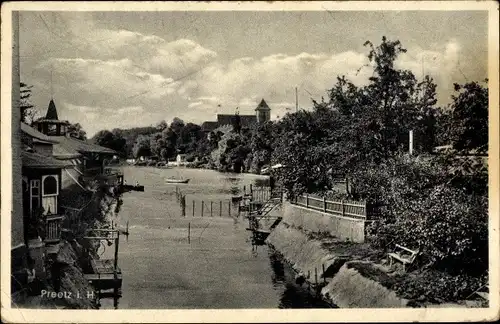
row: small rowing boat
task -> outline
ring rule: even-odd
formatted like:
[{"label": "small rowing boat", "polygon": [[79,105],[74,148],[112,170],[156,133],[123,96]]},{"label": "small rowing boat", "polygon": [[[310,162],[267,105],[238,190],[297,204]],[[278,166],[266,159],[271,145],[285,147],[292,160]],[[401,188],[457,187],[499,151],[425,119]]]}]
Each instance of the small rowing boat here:
[{"label": "small rowing boat", "polygon": [[166,181],[168,183],[188,183],[190,179],[179,179],[171,178],[167,178]]}]

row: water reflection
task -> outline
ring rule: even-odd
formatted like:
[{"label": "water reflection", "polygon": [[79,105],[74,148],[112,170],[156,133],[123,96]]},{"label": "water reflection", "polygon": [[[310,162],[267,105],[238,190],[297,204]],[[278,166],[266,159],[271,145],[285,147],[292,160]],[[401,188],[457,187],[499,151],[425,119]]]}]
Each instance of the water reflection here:
[{"label": "water reflection", "polygon": [[282,288],[283,292],[281,293],[279,307],[280,309],[299,308],[332,308],[333,306],[325,302],[318,296],[313,295],[306,284],[299,285],[295,283],[293,270],[289,265],[282,261],[282,257],[273,250],[269,250],[269,258],[272,270],[273,270],[272,280],[273,286]]},{"label": "water reflection", "polygon": [[[178,202],[175,195],[175,185],[165,183],[164,179],[179,173],[185,178],[191,178],[189,183],[177,187],[192,200],[210,202],[231,201],[232,196],[241,194],[244,185],[248,189],[250,184],[257,186],[266,185],[257,176],[245,174],[222,174],[208,170],[184,169],[175,170],[165,169],[152,172],[144,168],[124,168],[125,179],[130,183],[137,181],[145,185],[145,192],[130,192],[125,195],[118,222],[123,227],[129,221],[130,237],[120,242],[119,265],[124,274],[123,294],[119,301],[108,298],[101,299],[102,308],[141,309],[164,309],[195,308],[199,309],[236,308],[258,308],[323,307],[319,301],[312,299],[307,290],[294,284],[293,270],[265,246],[251,247],[250,233],[246,230],[247,220],[238,217],[233,205],[232,218],[224,217],[203,218],[191,216],[181,217]],[[192,239],[188,244],[188,232]]]}]

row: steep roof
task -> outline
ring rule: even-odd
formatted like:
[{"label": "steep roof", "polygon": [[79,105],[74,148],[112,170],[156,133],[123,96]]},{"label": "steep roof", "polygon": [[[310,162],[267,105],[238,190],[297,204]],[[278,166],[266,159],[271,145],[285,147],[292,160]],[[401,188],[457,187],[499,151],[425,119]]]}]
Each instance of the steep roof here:
[{"label": "steep roof", "polygon": [[257,119],[255,115],[240,115],[241,122],[242,126],[244,126],[246,127],[257,122]]},{"label": "steep roof", "polygon": [[218,127],[218,122],[216,121],[206,121],[202,123],[201,127],[202,131],[204,131],[208,132],[212,131]]},{"label": "steep roof", "polygon": [[21,123],[21,128],[22,132],[31,137],[40,141],[50,143],[57,143],[58,141],[51,137],[44,134],[24,123]]},{"label": "steep roof", "polygon": [[266,111],[271,110],[269,106],[267,104],[264,99],[262,99],[258,106],[257,106],[255,110],[258,111],[264,111],[262,110]]},{"label": "steep roof", "polygon": [[74,138],[62,136],[57,136],[59,137],[55,137],[59,143],[54,146],[54,156],[63,157],[62,155],[74,155],[80,153],[91,153],[112,154],[114,155],[119,153],[111,149],[94,144]]},{"label": "steep roof", "polygon": [[45,118],[47,119],[54,120],[58,120],[58,116],[56,107],[54,102],[52,98],[49,103],[48,109]]},{"label": "steep roof", "polygon": [[[233,117],[236,116],[233,114],[218,114],[217,116],[218,126],[230,125]],[[256,116],[252,115],[239,115],[241,121],[241,125],[244,126],[248,126],[257,121]]]},{"label": "steep roof", "polygon": [[24,151],[22,153],[22,166],[27,168],[46,169],[61,169],[69,167],[73,167],[73,164],[69,163],[63,162],[52,157],[48,156],[41,155],[37,153]]}]

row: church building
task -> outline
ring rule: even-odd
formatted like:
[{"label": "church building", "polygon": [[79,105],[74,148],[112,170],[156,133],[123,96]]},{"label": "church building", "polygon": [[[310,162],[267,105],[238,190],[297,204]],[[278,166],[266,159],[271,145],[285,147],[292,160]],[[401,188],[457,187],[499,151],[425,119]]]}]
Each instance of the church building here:
[{"label": "church building", "polygon": [[[264,123],[270,120],[270,115],[271,109],[263,98],[255,110],[255,115],[239,115],[241,122],[242,127],[249,127],[253,124],[258,123]],[[205,121],[201,126],[202,130],[207,133],[212,131],[220,127],[231,125],[231,121],[234,116],[233,114],[217,114],[217,121]]]}]

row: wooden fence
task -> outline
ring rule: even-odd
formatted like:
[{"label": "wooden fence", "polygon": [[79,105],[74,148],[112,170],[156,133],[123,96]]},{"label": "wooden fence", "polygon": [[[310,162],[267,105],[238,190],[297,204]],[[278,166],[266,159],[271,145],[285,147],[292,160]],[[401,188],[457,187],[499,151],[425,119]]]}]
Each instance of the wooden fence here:
[{"label": "wooden fence", "polygon": [[369,208],[366,202],[354,201],[342,200],[338,201],[326,200],[325,198],[321,198],[312,196],[305,194],[307,195],[301,195],[295,198],[294,204],[304,207],[309,208],[331,214],[337,216],[347,217],[366,220],[368,215]]},{"label": "wooden fence", "polygon": [[213,200],[188,199],[187,200],[185,196],[180,200],[181,216],[185,217],[189,216],[194,217],[220,217],[218,218],[228,217],[232,218],[238,216],[238,209],[231,201],[225,200],[211,201]]}]

